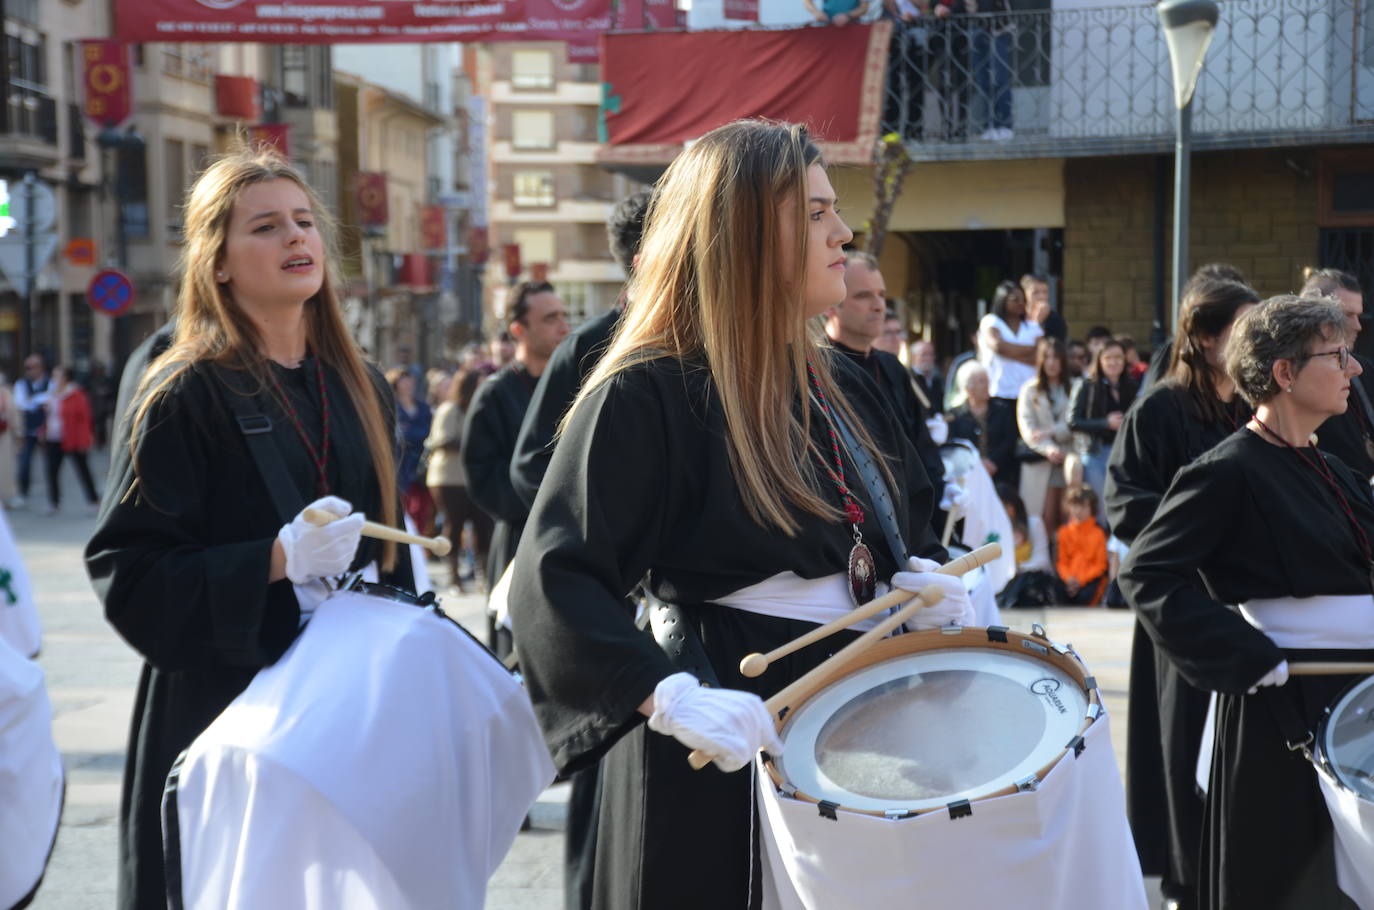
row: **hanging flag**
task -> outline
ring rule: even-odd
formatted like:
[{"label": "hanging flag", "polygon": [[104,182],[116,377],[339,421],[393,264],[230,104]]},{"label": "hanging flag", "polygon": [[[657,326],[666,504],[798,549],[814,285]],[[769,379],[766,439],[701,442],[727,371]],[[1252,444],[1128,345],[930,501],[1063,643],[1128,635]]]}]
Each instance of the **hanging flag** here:
[{"label": "hanging flag", "polygon": [[447,245],[447,222],[445,208],[440,205],[425,205],[420,208],[420,228],[423,248],[428,251],[443,250]]},{"label": "hanging flag", "polygon": [[274,147],[282,156],[290,158],[290,147],[289,136],[290,124],[284,123],[262,123],[253,125],[248,128],[248,141],[250,145],[261,145]]},{"label": "hanging flag", "polygon": [[132,110],[128,45],[119,41],[102,39],[81,41],[85,116],[108,127],[116,127],[128,117]]}]

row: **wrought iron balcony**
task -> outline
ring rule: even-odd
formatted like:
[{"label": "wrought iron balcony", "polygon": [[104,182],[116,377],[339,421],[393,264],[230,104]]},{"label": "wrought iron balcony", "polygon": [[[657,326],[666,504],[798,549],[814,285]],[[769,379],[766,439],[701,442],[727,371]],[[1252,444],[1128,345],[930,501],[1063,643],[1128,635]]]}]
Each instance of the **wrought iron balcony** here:
[{"label": "wrought iron balcony", "polygon": [[[1100,155],[1168,150],[1173,138],[1172,88],[1168,52],[1152,5],[1072,9],[1061,7],[1042,11],[953,16],[898,24],[892,36],[882,130],[901,134],[917,160]],[[1195,148],[1233,148],[1374,141],[1374,7],[1366,0],[1250,0],[1221,4],[1221,18],[1198,84],[1193,115]]]}]

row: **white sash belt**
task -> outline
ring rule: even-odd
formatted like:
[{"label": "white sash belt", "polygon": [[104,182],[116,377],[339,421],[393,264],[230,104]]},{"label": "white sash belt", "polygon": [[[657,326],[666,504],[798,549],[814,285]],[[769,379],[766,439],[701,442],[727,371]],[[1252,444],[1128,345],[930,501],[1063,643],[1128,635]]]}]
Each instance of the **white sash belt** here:
[{"label": "white sash belt", "polygon": [[1270,637],[1278,647],[1289,649],[1374,649],[1374,595],[1327,595],[1299,598],[1255,599],[1240,605],[1241,613],[1250,624]]},{"label": "white sash belt", "polygon": [[[847,574],[838,573],[815,579],[804,579],[792,572],[782,572],[753,585],[748,586],[723,597],[715,598],[713,602],[752,613],[822,624],[831,621],[855,609],[849,593]],[[872,628],[879,618],[872,618],[855,624],[849,628],[860,630]],[[878,582],[876,596],[880,596],[890,590],[886,584]]]}]

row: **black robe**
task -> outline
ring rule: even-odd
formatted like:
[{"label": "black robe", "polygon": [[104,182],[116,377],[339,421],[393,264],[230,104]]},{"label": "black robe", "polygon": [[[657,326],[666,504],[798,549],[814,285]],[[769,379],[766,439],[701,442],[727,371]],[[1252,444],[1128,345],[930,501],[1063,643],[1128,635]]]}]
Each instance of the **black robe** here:
[{"label": "black robe", "polygon": [[[1349,396],[1347,409],[1343,413],[1330,417],[1317,431],[1320,448],[1338,457],[1357,475],[1367,482],[1374,477],[1374,460],[1369,447],[1374,437],[1374,422],[1366,412],[1356,389],[1352,386]],[[1361,364],[1364,372],[1357,378],[1374,404],[1374,361],[1352,354]]]},{"label": "black robe", "polygon": [[[622,312],[618,306],[582,324],[558,345],[539,379],[518,435],[515,454],[510,469],[512,486],[526,504],[532,506],[552,456],[559,422],[578,394],[585,379],[605,352]],[[571,774],[564,839],[564,889],[566,910],[584,910],[591,907],[600,795],[600,777],[596,763]]]},{"label": "black robe", "polygon": [[[1312,767],[1300,753],[1287,749],[1270,699],[1289,705],[1309,728],[1315,728],[1323,709],[1355,676],[1293,676],[1285,686],[1249,696],[1245,692],[1282,660],[1310,658],[1312,652],[1285,652],[1228,606],[1260,598],[1370,594],[1369,564],[1337,499],[1317,473],[1289,449],[1270,444],[1244,428],[1179,472],[1154,519],[1135,541],[1118,579],[1155,644],[1193,686],[1220,693],[1210,788],[1207,796],[1199,873],[1199,906],[1212,910],[1352,907],[1336,888],[1330,818]],[[1374,539],[1374,505],[1365,486],[1338,460],[1324,455],[1365,533]],[[1348,656],[1336,650],[1327,659]]]},{"label": "black robe", "polygon": [[516,493],[528,507],[532,505],[551,459],[559,423],[567,409],[572,404],[586,377],[597,364],[608,345],[622,313],[620,308],[616,307],[585,322],[565,338],[556,348],[536,386],[521,424],[510,469],[511,482]]},{"label": "black robe", "polygon": [[[123,910],[166,907],[159,805],[168,772],[174,760],[248,684],[259,669],[278,660],[298,633],[300,610],[290,581],[267,582],[271,553],[281,520],[219,387],[204,368],[192,368],[148,415],[137,449],[139,481],[129,496],[134,476],[127,457],[85,552],[87,567],[110,624],[144,657],[134,708],[121,800],[118,905]],[[326,370],[331,411],[329,489],[371,517],[380,517],[380,494],[360,422],[338,377]],[[316,471],[289,419],[266,393],[257,396],[258,405],[273,421],[272,435],[304,503],[316,498]],[[273,368],[317,448],[321,420],[312,359],[299,369]],[[398,553],[400,571],[382,579],[405,588],[413,587],[406,550]],[[361,566],[380,557],[380,545],[365,538],[354,565]],[[115,450],[127,450],[129,438],[116,436]],[[386,387],[379,374],[373,376],[380,397]],[[393,420],[388,392],[383,413]]]},{"label": "black robe", "polygon": [[[1127,740],[1127,809],[1144,873],[1161,876],[1164,894],[1187,901],[1196,887],[1197,856],[1203,823],[1202,802],[1195,783],[1195,766],[1210,696],[1187,683],[1171,662],[1158,653],[1137,619],[1132,641]],[[1126,415],[1108,461],[1105,500],[1111,532],[1129,546],[1153,518],[1177,472],[1222,441],[1248,417],[1248,411],[1238,397],[1228,408],[1229,417],[1217,422],[1204,419],[1185,388],[1170,380],[1153,386]]]},{"label": "black robe", "polygon": [[486,567],[488,585],[495,585],[514,556],[528,512],[528,507],[512,485],[511,468],[517,437],[537,380],[516,360],[499,370],[480,385],[472,400],[463,429],[462,459],[467,473],[469,494],[474,502],[496,521]]},{"label": "black robe", "polygon": [[[651,637],[635,628],[625,596],[641,579],[658,598],[683,607],[722,686],[771,695],[841,646],[851,636],[837,635],[780,661],[757,680],[741,677],[737,661],[748,652],[770,650],[815,626],[717,606],[713,600],[787,570],[809,579],[844,571],[853,540],[848,526],[797,513],[800,530],[794,537],[760,526],[747,515],[730,466],[723,411],[705,367],[664,358],[629,368],[593,392],[579,407],[558,446],[536,501],[512,578],[511,600],[525,680],[557,767],[566,773],[603,758],[603,783],[593,904],[597,908],[659,910],[749,907],[757,900],[759,879],[751,831],[750,772],[690,771],[684,746],[647,728],[638,707],[675,668]],[[944,556],[927,523],[933,492],[904,433],[876,388],[843,358],[834,357],[835,373],[854,409],[888,459],[899,488],[894,491],[895,518],[910,552],[943,560]],[[860,482],[853,490],[866,510],[863,530],[883,578],[896,569]],[[814,420],[815,440],[830,448],[822,422]]]},{"label": "black robe", "polygon": [[[944,485],[944,468],[938,445],[934,443],[925,422],[927,415],[914,390],[915,378],[896,356],[887,352],[874,349],[865,354],[832,340],[831,344],[869,375],[887,398],[899,422],[916,451],[938,500],[942,496]],[[932,527],[943,528],[943,513],[932,515]]]}]

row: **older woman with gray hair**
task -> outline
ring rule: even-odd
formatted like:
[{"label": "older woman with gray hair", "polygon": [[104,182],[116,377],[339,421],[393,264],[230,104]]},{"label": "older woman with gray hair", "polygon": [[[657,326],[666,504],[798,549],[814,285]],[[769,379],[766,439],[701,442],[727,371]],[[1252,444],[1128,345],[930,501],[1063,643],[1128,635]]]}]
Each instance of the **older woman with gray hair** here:
[{"label": "older woman with gray hair", "polygon": [[1236,322],[1227,350],[1227,371],[1256,414],[1245,426],[1179,472],[1153,519],[1136,539],[1118,580],[1156,646],[1194,687],[1218,692],[1210,782],[1206,803],[1197,906],[1207,908],[1354,908],[1337,884],[1330,818],[1311,766],[1288,744],[1302,741],[1352,676],[1288,676],[1289,661],[1370,660],[1374,655],[1374,550],[1374,503],[1369,488],[1340,461],[1318,449],[1313,433],[1326,419],[1347,409],[1351,381],[1361,370],[1347,348],[1343,314],[1330,302],[1288,296],[1269,299]]}]

